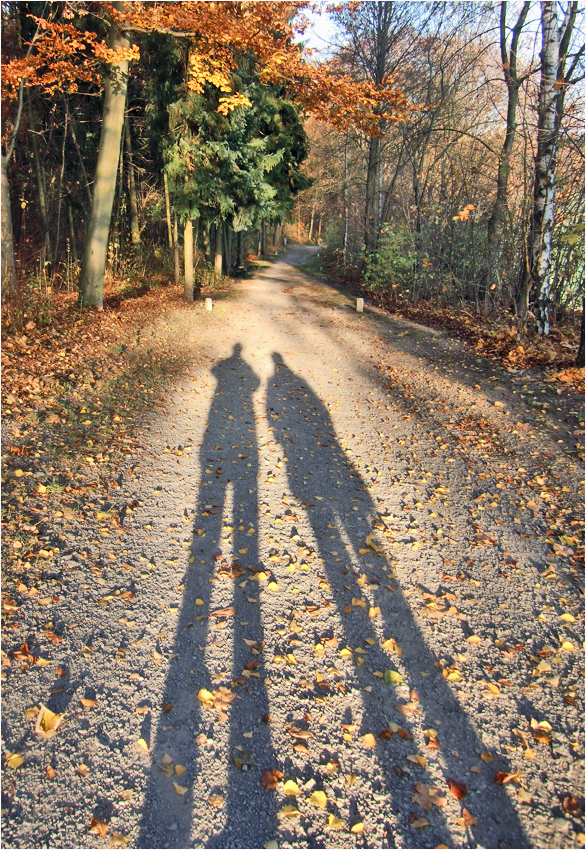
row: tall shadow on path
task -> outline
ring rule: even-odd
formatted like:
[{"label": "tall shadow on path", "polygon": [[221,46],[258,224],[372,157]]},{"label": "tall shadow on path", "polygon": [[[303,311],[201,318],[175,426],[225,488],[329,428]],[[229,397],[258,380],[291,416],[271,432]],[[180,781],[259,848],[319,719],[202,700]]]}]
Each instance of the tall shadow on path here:
[{"label": "tall shadow on path", "polygon": [[[356,666],[347,681],[362,701],[362,718],[348,716],[350,704],[358,715],[357,701],[334,694],[329,699],[338,699],[342,722],[359,723],[359,734],[381,732],[391,720],[412,733],[418,746],[404,749],[406,742],[396,738],[392,741],[380,740],[374,752],[383,775],[378,777],[390,799],[386,846],[434,847],[440,840],[449,846],[520,847],[530,846],[505,789],[492,783],[494,771],[507,768],[503,761],[480,774],[469,773],[469,766],[479,763],[479,753],[484,749],[464,710],[435,666],[436,659],[429,649],[395,578],[391,578],[395,593],[383,589],[388,578],[383,571],[388,566],[385,558],[363,557],[358,553],[372,529],[368,519],[380,515],[359,473],[347,459],[335,436],[334,427],[326,407],[304,380],[288,368],[279,354],[272,354],[276,369],[267,386],[267,412],[273,415],[274,434],[285,451],[290,490],[301,502],[311,505],[307,511],[344,632],[340,637],[351,648],[369,645],[364,666]],[[425,814],[411,800],[417,780],[437,787],[440,795],[449,794],[447,779],[466,782],[472,793],[462,802],[479,820],[465,839],[458,827],[452,835],[444,809],[435,807],[425,815],[434,829],[414,829],[409,822],[409,813]],[[372,605],[380,606],[385,638],[392,636],[403,650],[400,662],[406,684],[395,689],[374,678],[372,672],[397,667],[381,647],[380,635],[366,608],[352,606],[352,598],[363,594],[354,581],[362,572],[373,585]],[[410,763],[410,774],[405,774],[396,762],[415,749],[427,753],[428,769]],[[422,730],[436,727],[439,732],[440,752],[424,749]],[[420,703],[411,702],[410,688],[416,689]],[[395,708],[404,701],[406,715]]]},{"label": "tall shadow on path", "polygon": [[[183,601],[174,644],[175,658],[170,661],[162,702],[173,706],[159,721],[156,740],[151,748],[153,763],[144,802],[139,847],[250,847],[246,829],[253,808],[257,835],[265,841],[275,836],[274,796],[263,790],[260,780],[264,769],[275,763],[268,728],[261,718],[269,712],[267,695],[261,679],[255,677],[254,663],[263,664],[262,647],[255,649],[256,657],[243,639],[264,643],[259,604],[247,600],[259,596],[253,581],[240,586],[248,574],[244,568],[258,566],[258,447],[254,423],[252,396],[261,382],[241,356],[242,345],[235,345],[232,356],[217,363],[211,370],[217,381],[200,455],[201,481],[196,509],[190,563],[183,578]],[[164,755],[188,769],[181,775],[166,776],[161,766]],[[214,697],[206,706],[197,697],[203,687]],[[176,790],[174,783],[188,791]]]}]

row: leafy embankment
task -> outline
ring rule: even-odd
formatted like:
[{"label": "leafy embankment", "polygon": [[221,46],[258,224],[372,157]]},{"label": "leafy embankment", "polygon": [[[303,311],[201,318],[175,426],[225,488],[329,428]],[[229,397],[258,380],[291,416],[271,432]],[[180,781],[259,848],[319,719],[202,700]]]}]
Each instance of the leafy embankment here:
[{"label": "leafy embankment", "polygon": [[79,311],[71,296],[57,296],[56,317],[50,325],[40,325],[30,319],[22,333],[4,331],[2,345],[3,380],[2,385],[3,425],[2,445],[3,527],[2,557],[5,570],[21,572],[41,559],[51,557],[51,547],[59,543],[51,531],[54,521],[89,492],[99,492],[105,496],[119,486],[112,476],[120,467],[121,459],[133,452],[135,428],[140,416],[161,403],[169,380],[193,362],[198,331],[206,315],[201,304],[189,305],[181,300],[181,290],[174,286],[163,286],[147,290],[141,297],[117,298],[117,308],[100,311]]},{"label": "leafy embankment", "polygon": [[[346,283],[373,301],[376,305],[397,316],[406,318],[427,326],[439,328],[446,331],[450,337],[463,340],[472,345],[477,353],[497,360],[512,371],[520,369],[537,368],[548,371],[546,381],[553,382],[564,390],[583,392],[585,369],[575,367],[579,341],[579,329],[569,321],[562,326],[552,328],[549,337],[540,336],[529,328],[522,333],[516,325],[513,315],[506,313],[499,318],[486,318],[464,307],[449,307],[427,301],[410,302],[405,299],[398,300],[395,295],[384,289],[371,289],[361,279],[355,268],[351,269]],[[324,253],[321,257],[317,257],[304,267],[304,271],[317,277],[325,274],[330,282],[339,282],[342,276],[337,256]]]}]

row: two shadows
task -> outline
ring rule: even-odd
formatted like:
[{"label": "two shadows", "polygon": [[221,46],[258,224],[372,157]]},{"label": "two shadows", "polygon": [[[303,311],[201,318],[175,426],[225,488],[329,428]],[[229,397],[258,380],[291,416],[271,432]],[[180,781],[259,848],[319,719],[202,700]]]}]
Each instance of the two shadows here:
[{"label": "two shadows", "polygon": [[[504,789],[478,781],[480,791],[467,804],[479,821],[466,834],[452,832],[442,807],[426,815],[433,827],[417,831],[409,824],[409,813],[419,810],[411,800],[417,780],[435,785],[443,795],[449,778],[461,780],[465,761],[451,753],[478,754],[483,748],[472,725],[440,673],[422,679],[419,671],[434,671],[435,656],[431,653],[398,586],[394,593],[379,594],[385,636],[393,636],[403,649],[401,661],[409,686],[418,688],[419,710],[413,718],[396,716],[394,690],[373,678],[372,670],[392,666],[371,620],[360,608],[343,614],[357,590],[344,565],[362,562],[359,554],[377,511],[364,482],[338,442],[329,412],[310,386],[274,353],[274,372],[268,381],[265,413],[284,455],[288,487],[295,501],[308,506],[306,513],[338,623],[339,648],[370,645],[367,665],[354,667],[328,699],[337,714],[330,726],[337,730],[320,746],[312,741],[313,755],[304,757],[293,751],[284,730],[262,720],[271,713],[271,690],[264,685],[265,664],[273,656],[259,649],[259,677],[241,678],[252,654],[244,639],[269,643],[275,627],[253,582],[240,587],[247,574],[218,581],[218,571],[231,571],[234,562],[270,570],[259,550],[260,478],[258,437],[254,419],[253,395],[261,384],[237,345],[231,355],[211,369],[217,383],[200,452],[201,479],[192,548],[193,559],[184,576],[183,602],[163,698],[174,707],[161,721],[151,749],[158,763],[165,752],[188,769],[175,783],[189,790],[180,794],[154,763],[145,796],[138,847],[257,847],[274,840],[328,847],[328,834],[322,830],[327,814],[318,810],[310,823],[302,819],[303,833],[279,814],[276,793],[264,789],[260,781],[265,770],[277,767],[301,785],[318,774],[319,750],[338,757],[344,770],[345,751],[340,746],[340,723],[358,723],[357,735],[383,730],[392,719],[411,733],[411,719],[424,729],[440,725],[441,754],[431,775],[417,766],[407,775],[400,767],[403,742],[381,742],[358,762],[370,776],[366,782],[385,796],[385,822],[377,826],[376,846],[436,846],[438,842],[458,846],[528,847],[528,840]],[[222,724],[217,711],[204,708],[197,698],[201,687],[217,693],[223,684],[232,695]],[[347,813],[361,815],[373,803],[348,789],[337,793],[346,795]],[[234,558],[218,558],[223,530],[229,525]],[[302,699],[290,694],[290,721],[303,715]],[[361,846],[373,846],[367,834],[347,839]],[[301,640],[310,640],[313,623],[304,624]],[[235,615],[213,616],[215,610],[235,608]],[[369,580],[380,580],[375,566],[368,570]],[[314,575],[315,603],[322,600]],[[231,658],[231,670],[221,666],[224,658]],[[255,730],[252,739],[242,737],[249,730]],[[229,688],[238,678],[243,684]]]}]

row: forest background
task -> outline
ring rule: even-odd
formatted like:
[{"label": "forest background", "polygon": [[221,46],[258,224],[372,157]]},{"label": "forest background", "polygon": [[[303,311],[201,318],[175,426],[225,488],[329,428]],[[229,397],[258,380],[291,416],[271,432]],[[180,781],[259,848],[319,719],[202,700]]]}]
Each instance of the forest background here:
[{"label": "forest background", "polygon": [[8,3],[2,4],[2,91],[3,97],[2,216],[3,323],[7,345],[22,349],[23,328],[36,333],[79,318],[83,306],[115,309],[120,300],[175,281],[187,301],[222,285],[223,276],[244,273],[245,258],[265,255],[281,243],[284,225],[289,238],[320,242],[324,247],[315,269],[364,291],[383,306],[470,335],[479,351],[498,354],[512,368],[534,365],[564,369],[568,381],[580,378],[566,368],[583,365],[584,239],[583,10],[575,3],[360,2],[342,4],[327,11],[332,42],[324,58],[304,49],[307,3]]}]

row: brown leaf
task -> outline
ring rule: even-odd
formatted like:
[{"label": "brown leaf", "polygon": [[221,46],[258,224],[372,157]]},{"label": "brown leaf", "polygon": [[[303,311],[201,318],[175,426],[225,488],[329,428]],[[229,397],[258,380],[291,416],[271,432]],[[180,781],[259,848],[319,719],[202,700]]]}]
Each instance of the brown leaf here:
[{"label": "brown leaf", "polygon": [[251,671],[256,669],[259,665],[259,660],[255,659],[247,662],[245,666],[247,670]]},{"label": "brown leaf", "polygon": [[219,609],[214,611],[209,614],[210,617],[215,617],[219,618],[235,616],[234,615],[236,612],[236,607],[233,605],[225,608]]},{"label": "brown leaf", "polygon": [[220,795],[213,795],[208,798],[208,802],[211,807],[216,808],[223,808],[224,804],[224,797]]},{"label": "brown leaf", "polygon": [[408,740],[412,740],[412,735],[406,730],[402,727],[401,726],[398,730],[397,734],[403,739]]},{"label": "brown leaf", "polygon": [[468,826],[473,826],[477,824],[477,818],[470,813],[465,807],[462,812],[463,819]]},{"label": "brown leaf", "polygon": [[467,786],[452,779],[450,777],[447,781],[450,791],[455,798],[459,800],[464,798],[468,792]]},{"label": "brown leaf", "polygon": [[384,729],[378,734],[378,738],[388,739],[392,739],[393,737],[393,732],[389,729]]},{"label": "brown leaf", "polygon": [[68,672],[66,668],[62,666],[58,666],[56,670],[56,674],[57,676],[62,677],[66,676]]},{"label": "brown leaf", "polygon": [[522,774],[521,770],[514,773],[508,773],[500,771],[495,774],[494,779],[494,783],[503,785],[510,782],[514,782],[518,783],[520,780]]},{"label": "brown leaf", "polygon": [[272,767],[271,769],[265,770],[261,779],[261,783],[265,790],[272,791],[276,790],[279,780],[283,778],[284,773]]},{"label": "brown leaf", "polygon": [[163,703],[162,707],[162,711],[165,712],[169,712],[173,707],[173,703],[169,702],[171,703]]},{"label": "brown leaf", "polygon": [[92,818],[90,822],[90,827],[89,832],[103,837],[107,834],[108,830],[108,825],[104,822],[96,818]]},{"label": "brown leaf", "polygon": [[80,698],[81,705],[85,708],[91,708],[97,705],[97,700],[90,699],[86,698]]},{"label": "brown leaf", "polygon": [[563,806],[564,810],[571,814],[579,817],[582,813],[583,804],[578,800],[572,796],[566,796],[563,801]]},{"label": "brown leaf", "polygon": [[52,779],[55,777],[57,772],[52,766],[48,765],[45,770],[47,778]]},{"label": "brown leaf", "polygon": [[415,787],[415,792],[411,799],[411,801],[416,803],[426,811],[430,811],[433,805],[440,807],[446,806],[446,798],[437,796],[437,789],[422,782],[418,782]]}]

